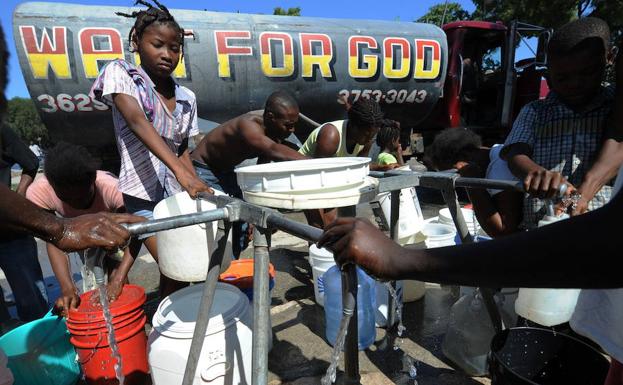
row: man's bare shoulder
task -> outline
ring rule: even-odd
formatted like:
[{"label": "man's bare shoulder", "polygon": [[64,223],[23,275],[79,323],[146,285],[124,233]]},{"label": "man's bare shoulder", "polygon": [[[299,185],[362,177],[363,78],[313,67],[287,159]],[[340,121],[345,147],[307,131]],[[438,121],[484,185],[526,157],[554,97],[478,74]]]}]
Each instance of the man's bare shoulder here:
[{"label": "man's bare shoulder", "polygon": [[238,117],[236,125],[239,130],[243,131],[264,132],[263,117],[263,110],[258,110],[252,111]]}]

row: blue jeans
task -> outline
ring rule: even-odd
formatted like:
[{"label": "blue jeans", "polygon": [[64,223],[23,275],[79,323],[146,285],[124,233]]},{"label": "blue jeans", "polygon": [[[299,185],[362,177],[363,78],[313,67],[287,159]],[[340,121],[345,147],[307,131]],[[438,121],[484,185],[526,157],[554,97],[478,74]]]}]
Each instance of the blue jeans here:
[{"label": "blue jeans", "polygon": [[[26,236],[7,241],[0,242],[0,267],[4,273],[13,292],[16,304],[17,312],[20,319],[25,322],[31,321],[40,318],[48,312],[49,308],[47,293],[40,264],[37,257],[37,248],[35,239],[31,236]],[[4,295],[0,287],[0,321],[7,321],[10,317],[7,307],[4,301]]]},{"label": "blue jeans", "polygon": [[[198,177],[212,188],[223,192],[236,198],[242,199],[242,192],[237,182],[236,176],[234,171],[219,172],[211,170],[208,166],[199,162],[193,160],[193,164]],[[247,223],[239,221],[232,223],[232,252],[235,259],[239,258],[242,251],[246,249],[248,245],[248,241],[246,235],[248,227]]]}]

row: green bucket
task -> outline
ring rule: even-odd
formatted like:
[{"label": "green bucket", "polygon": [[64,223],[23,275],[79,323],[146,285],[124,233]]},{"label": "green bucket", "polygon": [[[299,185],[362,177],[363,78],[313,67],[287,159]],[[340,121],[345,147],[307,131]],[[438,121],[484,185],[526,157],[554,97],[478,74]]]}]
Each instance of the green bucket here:
[{"label": "green bucket", "polygon": [[74,385],[80,377],[80,369],[76,359],[76,353],[69,340],[69,335],[63,318],[53,316],[49,313],[41,319],[30,322],[15,329],[0,337],[0,347],[8,357],[8,367],[12,372],[15,380],[14,385]]}]

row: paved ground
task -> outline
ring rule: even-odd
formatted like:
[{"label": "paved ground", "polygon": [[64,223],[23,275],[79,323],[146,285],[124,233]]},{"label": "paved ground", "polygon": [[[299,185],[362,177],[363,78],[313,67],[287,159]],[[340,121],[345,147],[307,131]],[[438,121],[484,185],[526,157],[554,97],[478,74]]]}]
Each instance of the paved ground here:
[{"label": "paved ground", "polygon": [[[307,242],[277,231],[272,238],[271,260],[277,271],[276,284],[272,294],[273,348],[269,356],[270,384],[317,384],[328,366],[331,347],[324,341],[324,309],[315,304],[310,266],[307,259]],[[384,329],[377,329],[377,342],[369,349],[359,353],[359,359],[363,384],[415,384],[404,372],[402,363],[404,353],[417,361],[417,384],[454,385],[488,384],[489,380],[485,378],[471,378],[452,368],[441,352],[441,342],[447,326],[450,307],[455,300],[450,291],[429,283],[424,299],[406,304],[404,311],[405,316],[404,323],[407,328],[404,338],[399,343],[400,349],[394,351],[392,338],[388,337]],[[157,296],[158,274],[157,265],[145,250],[137,260],[130,273],[130,282],[144,286],[148,294],[147,312],[153,314],[158,303]],[[437,214],[440,196],[422,191],[417,194],[423,202],[423,210],[426,218]],[[39,241],[39,257],[52,296],[58,294],[43,243]],[[371,212],[367,205],[359,209],[359,216],[370,216]],[[304,221],[302,214],[289,214],[295,220]],[[0,284],[8,289],[5,278],[0,275]],[[251,257],[251,248],[243,256]]]}]

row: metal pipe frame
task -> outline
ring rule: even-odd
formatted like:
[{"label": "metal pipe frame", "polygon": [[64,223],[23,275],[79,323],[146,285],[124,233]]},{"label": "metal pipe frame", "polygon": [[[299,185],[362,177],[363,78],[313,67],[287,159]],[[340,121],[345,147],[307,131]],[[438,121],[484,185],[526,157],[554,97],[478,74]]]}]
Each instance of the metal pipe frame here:
[{"label": "metal pipe frame", "polygon": [[268,355],[269,339],[272,338],[272,332],[269,328],[270,322],[269,264],[269,231],[265,228],[256,226],[254,230],[254,237],[253,241],[254,253],[253,308],[254,316],[253,325],[252,350],[252,385],[267,385],[268,381]]},{"label": "metal pipe frame", "polygon": [[[210,257],[207,275],[203,290],[197,318],[189,352],[188,360],[186,364],[182,385],[193,385],[194,379],[209,322],[209,315],[213,301],[220,272],[229,233],[231,226],[229,222],[225,222],[224,229],[219,229],[217,233],[217,246]],[[208,227],[206,227],[206,232],[208,231]]]},{"label": "metal pipe frame", "polygon": [[[510,181],[492,180],[481,178],[464,178],[455,173],[439,172],[431,172],[419,173],[403,170],[369,173],[373,176],[380,178],[379,192],[391,191],[414,186],[419,186],[439,189],[449,209],[458,232],[462,243],[473,243],[473,238],[468,229],[460,207],[456,193],[456,187],[473,188],[478,188],[482,189],[491,188],[524,192],[523,183]],[[493,289],[481,287],[480,291],[494,329],[498,332],[504,328],[503,321],[495,303]]]},{"label": "metal pipe frame", "polygon": [[[398,243],[398,224],[399,220],[400,198],[401,190],[395,190],[390,192],[390,235],[393,240]],[[388,332],[393,327],[396,322],[396,317],[395,304],[396,300],[388,291],[388,305],[387,328]],[[396,282],[392,280],[391,284],[394,289],[396,289]]]},{"label": "metal pipe frame", "polygon": [[168,230],[188,226],[209,222],[227,219],[229,218],[229,212],[227,208],[224,207],[213,210],[176,216],[160,219],[152,220],[125,225],[126,228],[132,236],[142,235],[143,234]]},{"label": "metal pipe frame", "polygon": [[[268,348],[271,335],[269,328],[270,305],[268,267],[269,263],[269,243],[268,228],[275,228],[315,243],[322,234],[322,230],[288,219],[275,210],[247,203],[235,198],[205,194],[200,194],[199,198],[209,201],[217,205],[217,209],[196,213],[125,225],[132,236],[220,220],[225,220],[225,233],[219,240],[219,244],[212,257],[203,293],[183,384],[191,384],[197,367],[197,363],[201,353],[202,341],[208,326],[210,308],[212,303],[224,248],[219,245],[226,242],[230,222],[241,220],[255,225],[254,242],[255,261],[254,268],[254,329],[252,353],[253,385],[267,385],[268,377]],[[379,192],[392,192],[391,226],[390,230],[393,239],[397,240],[397,226],[399,215],[399,195],[401,189],[419,186],[434,188],[441,190],[464,244],[472,241],[456,197],[455,187],[509,189],[523,191],[523,186],[519,183],[473,178],[461,178],[457,174],[445,173],[418,173],[406,171],[391,171],[389,172],[370,172],[371,176],[380,178]],[[344,364],[347,384],[359,384],[358,339],[356,302],[357,288],[357,278],[355,266],[347,266],[342,274],[343,290],[343,305],[353,305],[353,316],[350,322],[345,347]],[[501,322],[497,322],[495,316],[500,317],[494,304],[491,290],[484,289],[483,296],[496,330],[502,327]],[[355,206],[338,209],[341,216],[355,216]],[[392,325],[395,320],[395,313],[391,317]]]},{"label": "metal pipe frame", "polygon": [[[360,379],[358,353],[358,316],[357,303],[358,279],[355,265],[350,264],[343,266],[341,274],[342,294],[342,305],[344,314],[348,313],[352,314],[348,325],[344,349],[344,363],[345,377],[343,383],[347,385],[360,385]],[[347,217],[356,217],[356,206],[338,207],[338,216]]]}]

